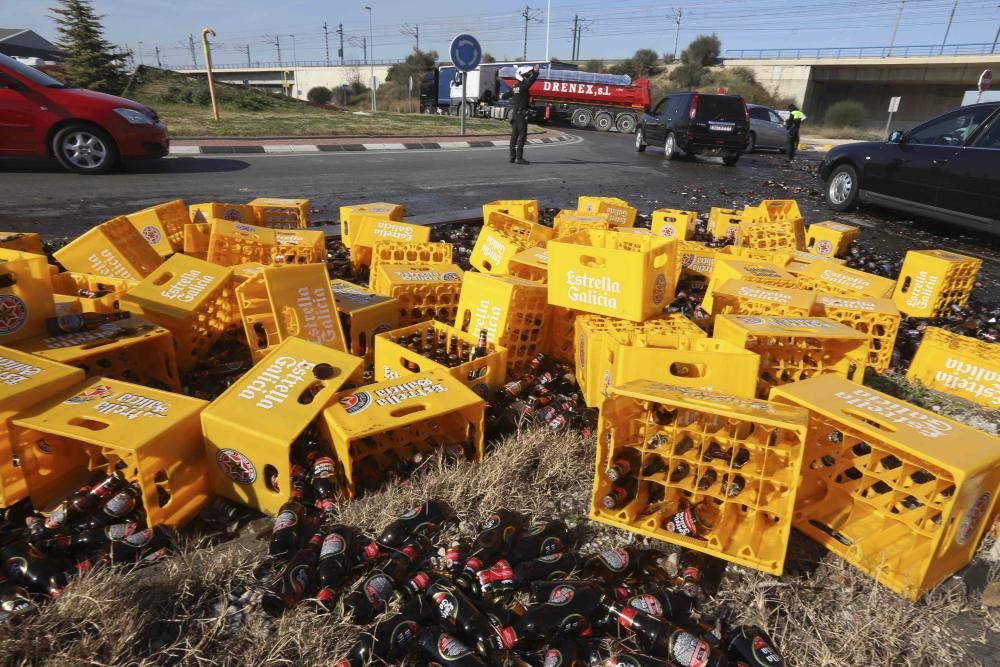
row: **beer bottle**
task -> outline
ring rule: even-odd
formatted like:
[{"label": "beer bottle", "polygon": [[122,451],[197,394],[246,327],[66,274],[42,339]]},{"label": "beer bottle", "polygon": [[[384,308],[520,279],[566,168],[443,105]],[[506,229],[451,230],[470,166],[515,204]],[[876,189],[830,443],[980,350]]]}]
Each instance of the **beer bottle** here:
[{"label": "beer bottle", "polygon": [[735,626],[723,632],[721,647],[724,654],[733,661],[744,663],[749,667],[783,667],[785,662],[783,657],[773,641],[764,630],[756,626]]},{"label": "beer bottle", "polygon": [[430,606],[421,595],[407,602],[398,613],[383,621],[376,624],[372,632],[363,634],[350,651],[345,659],[335,663],[335,667],[362,667],[378,659],[385,661],[401,662],[413,646],[424,622],[431,613]]},{"label": "beer bottle", "polygon": [[272,530],[272,535],[269,546],[269,553],[273,556],[283,556],[292,552],[299,544],[301,528],[301,524],[305,511],[302,501],[304,494],[304,480],[305,470],[301,465],[293,464],[291,468],[291,476],[292,480],[289,498],[279,509]]},{"label": "beer bottle", "polygon": [[479,339],[472,353],[472,360],[478,359],[484,357],[488,354],[488,343],[487,339],[488,335],[488,330],[484,328],[479,331]]},{"label": "beer bottle", "polygon": [[513,648],[526,640],[548,639],[558,636],[579,636],[590,628],[591,618],[596,616],[603,608],[603,602],[606,594],[603,590],[590,586],[576,586],[574,582],[565,582],[553,590],[548,600],[529,609],[525,613],[514,625],[503,628],[491,637],[487,646],[493,650],[505,650]]},{"label": "beer bottle", "polygon": [[636,497],[638,490],[638,480],[634,477],[625,477],[618,480],[618,482],[613,484],[609,493],[602,498],[602,506],[606,509],[616,509],[624,507],[633,501]]},{"label": "beer bottle", "polygon": [[[613,592],[611,588],[602,582],[589,580],[565,579],[554,579],[552,580],[538,580],[530,582],[528,589],[528,598],[530,603],[535,604],[547,602],[557,588],[568,584],[573,586],[574,588],[587,587],[606,593]],[[627,594],[618,597],[625,599],[632,596]]]},{"label": "beer bottle", "polygon": [[504,557],[508,552],[515,534],[524,521],[524,517],[518,513],[501,509],[489,515],[483,525],[483,530],[477,537],[470,550],[470,555],[467,559],[460,574],[457,579],[457,583],[467,589],[473,584],[478,571]]},{"label": "beer bottle", "polygon": [[698,624],[691,618],[690,613],[695,608],[696,600],[679,590],[661,589],[657,591],[630,597],[626,602],[626,606],[642,611],[652,616],[664,619],[678,626],[693,632],[699,632]]},{"label": "beer bottle", "polygon": [[697,486],[699,490],[707,490],[714,484],[718,477],[716,470],[712,468],[708,468],[698,481]]},{"label": "beer bottle", "polygon": [[665,663],[662,658],[656,658],[639,653],[627,652],[616,652],[600,663],[601,667],[663,667]]},{"label": "beer bottle", "polygon": [[81,520],[90,516],[100,507],[102,502],[124,488],[127,483],[123,475],[118,470],[86,490],[81,490],[63,502],[45,518],[45,528],[52,530],[64,529],[77,525]]},{"label": "beer bottle", "polygon": [[512,591],[514,587],[514,580],[513,569],[507,560],[501,559],[489,567],[482,569],[477,573],[478,591],[482,597],[490,597],[497,599]]},{"label": "beer bottle", "polygon": [[679,589],[686,595],[692,598],[697,598],[701,590],[702,573],[704,569],[705,556],[699,552],[691,550],[684,550],[681,554],[678,576],[679,580]]},{"label": "beer bottle", "polygon": [[635,476],[639,469],[641,460],[641,451],[635,448],[630,447],[621,450],[615,454],[615,458],[605,473],[606,479],[611,482],[617,482],[624,477],[631,475]]},{"label": "beer bottle", "polygon": [[336,479],[336,463],[332,458],[322,455],[318,452],[310,452],[309,460],[312,476],[312,486],[316,507],[322,511],[329,511],[333,509],[339,492],[339,488]]},{"label": "beer bottle", "polygon": [[711,499],[697,503],[693,506],[686,507],[672,516],[666,519],[664,526],[667,530],[682,535],[703,538],[710,534],[715,529],[721,513],[719,506],[722,501]]},{"label": "beer bottle", "polygon": [[108,545],[114,541],[120,541],[142,529],[136,521],[126,521],[121,523],[103,527],[97,526],[83,530],[74,535],[59,535],[48,541],[46,545],[49,550],[59,553],[66,553],[97,549]]},{"label": "beer bottle", "polygon": [[261,605],[265,612],[275,618],[279,617],[287,610],[295,607],[302,599],[317,580],[316,565],[323,539],[322,534],[317,532],[312,535],[307,543],[290,558],[282,572],[269,584],[261,600]]},{"label": "beer bottle", "polygon": [[522,562],[514,567],[513,572],[515,586],[520,588],[531,582],[539,580],[564,579],[569,577],[570,573],[579,567],[581,559],[578,553],[574,551],[569,551],[541,557],[536,559]]},{"label": "beer bottle", "polygon": [[721,445],[717,441],[712,441],[707,449],[703,454],[702,461],[706,463],[716,459],[723,460],[728,460],[730,457],[730,452],[722,449]]},{"label": "beer bottle", "polygon": [[431,664],[448,665],[452,667],[486,667],[486,663],[477,655],[474,650],[453,635],[447,632],[439,626],[435,625],[424,629],[417,638],[416,645],[419,651]]},{"label": "beer bottle", "polygon": [[461,570],[465,560],[461,543],[457,541],[451,541],[447,547],[444,561],[445,569],[451,576],[456,576]]},{"label": "beer bottle", "polygon": [[458,636],[480,649],[485,646],[495,633],[487,617],[477,606],[473,600],[457,587],[443,579],[437,579],[428,586],[426,595],[436,613],[437,618],[449,629],[454,631]]},{"label": "beer bottle", "polygon": [[108,499],[101,507],[100,511],[96,513],[86,527],[102,527],[122,522],[140,506],[139,492],[134,483],[126,486]]},{"label": "beer bottle", "polygon": [[129,532],[131,528],[127,525],[108,526],[105,530],[107,536],[111,539],[109,551],[112,561],[129,561],[144,557],[168,545],[170,541],[170,534],[164,526],[159,525],[147,529]]},{"label": "beer bottle", "polygon": [[62,595],[66,584],[66,579],[62,572],[64,568],[34,547],[24,542],[17,542],[0,547],[0,557],[3,563],[3,568],[15,583],[19,583],[31,592],[49,595],[54,598]]},{"label": "beer bottle", "polygon": [[731,498],[738,496],[746,486],[746,480],[742,475],[734,474],[730,482],[730,475],[726,474],[723,477],[721,484],[721,490],[724,495]]},{"label": "beer bottle", "polygon": [[327,612],[332,610],[350,575],[354,562],[354,531],[350,527],[341,525],[334,525],[327,532],[321,544],[318,568],[318,579],[321,588],[317,594],[317,599]]},{"label": "beer bottle", "polygon": [[442,500],[430,500],[407,512],[387,526],[376,540],[377,544],[384,549],[390,550],[400,548],[411,536],[420,535],[430,535],[434,533],[446,522],[454,517],[454,511],[449,504]]},{"label": "beer bottle", "polygon": [[550,555],[562,551],[567,545],[569,536],[568,529],[564,521],[557,518],[530,529],[521,529],[516,535],[512,546],[506,558],[511,565],[515,565],[524,561]]},{"label": "beer bottle", "polygon": [[649,653],[668,660],[671,665],[715,665],[724,664],[706,641],[663,620],[631,607],[624,607],[616,603],[610,603],[606,607],[618,621],[619,625],[633,633],[639,646]]},{"label": "beer bottle", "polygon": [[13,582],[8,580],[0,573],[0,625],[18,625],[28,616],[37,611],[37,607],[31,599],[27,591]]},{"label": "beer bottle", "polygon": [[108,313],[98,313],[90,312],[69,314],[46,319],[46,327],[49,335],[55,336],[63,334],[76,333],[88,329],[96,328],[104,324],[131,318],[132,314],[130,311],[117,311]]},{"label": "beer bottle", "polygon": [[426,541],[422,538],[418,537],[404,546],[400,551],[389,556],[370,574],[360,584],[344,601],[344,615],[353,614],[353,621],[358,624],[368,624],[378,613],[383,610],[397,588],[405,582],[407,573],[420,558],[426,547]]},{"label": "beer bottle", "polygon": [[659,580],[664,579],[667,575],[659,563],[666,558],[664,553],[653,549],[633,547],[608,549],[591,556],[584,564],[584,573],[586,577],[598,578],[610,583],[617,583],[638,575],[645,576],[650,576]]},{"label": "beer bottle", "polygon": [[674,469],[670,472],[669,479],[671,483],[677,483],[684,479],[690,471],[690,467],[686,462],[680,461],[675,465]]},{"label": "beer bottle", "polygon": [[674,454],[679,456],[682,455],[694,447],[694,441],[689,435],[685,434],[674,446]]}]

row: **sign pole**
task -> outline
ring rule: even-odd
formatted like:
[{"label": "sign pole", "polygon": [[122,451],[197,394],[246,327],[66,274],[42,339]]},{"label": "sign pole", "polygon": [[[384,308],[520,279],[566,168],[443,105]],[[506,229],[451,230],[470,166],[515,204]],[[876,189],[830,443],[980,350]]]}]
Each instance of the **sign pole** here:
[{"label": "sign pole", "polygon": [[466,100],[467,95],[466,90],[466,85],[467,76],[463,76],[462,81],[462,101],[459,109],[461,128],[461,135],[465,136]]},{"label": "sign pole", "polygon": [[884,133],[886,137],[888,137],[890,125],[891,125],[891,121],[893,116],[893,114],[890,110],[886,125]]},{"label": "sign pole", "polygon": [[465,119],[467,111],[467,82],[468,72],[476,69],[481,61],[482,51],[478,41],[469,34],[460,34],[453,39],[449,49],[452,62],[462,74],[462,97],[459,109],[460,119],[461,135],[465,137]]}]

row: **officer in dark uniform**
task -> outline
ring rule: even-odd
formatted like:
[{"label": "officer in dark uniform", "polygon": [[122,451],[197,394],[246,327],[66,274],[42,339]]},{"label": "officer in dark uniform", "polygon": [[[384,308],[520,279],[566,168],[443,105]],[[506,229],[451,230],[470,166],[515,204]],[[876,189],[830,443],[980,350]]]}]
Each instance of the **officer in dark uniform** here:
[{"label": "officer in dark uniform", "polygon": [[523,158],[523,151],[527,136],[527,120],[528,116],[529,88],[538,79],[540,66],[537,64],[532,67],[522,66],[517,69],[515,77],[517,82],[506,96],[510,98],[510,121],[512,128],[510,144],[510,162],[524,165],[531,164]]},{"label": "officer in dark uniform", "polygon": [[791,162],[794,158],[799,143],[801,123],[807,118],[793,103],[788,106],[789,115],[786,120],[785,125],[787,132],[786,164]]}]

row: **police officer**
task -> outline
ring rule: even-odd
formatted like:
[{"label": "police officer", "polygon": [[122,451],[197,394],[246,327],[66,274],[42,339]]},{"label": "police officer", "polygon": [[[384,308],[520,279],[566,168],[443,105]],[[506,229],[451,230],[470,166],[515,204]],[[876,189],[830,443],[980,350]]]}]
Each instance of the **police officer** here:
[{"label": "police officer", "polygon": [[799,142],[799,135],[801,123],[807,118],[793,103],[788,106],[789,115],[785,123],[787,131],[786,163],[790,163],[794,159],[796,150]]},{"label": "police officer", "polygon": [[506,96],[510,98],[510,121],[512,128],[510,144],[510,162],[524,165],[531,164],[523,158],[523,151],[527,136],[527,126],[529,94],[529,88],[538,79],[540,66],[536,63],[533,67],[527,66],[518,67],[515,76],[517,82]]}]

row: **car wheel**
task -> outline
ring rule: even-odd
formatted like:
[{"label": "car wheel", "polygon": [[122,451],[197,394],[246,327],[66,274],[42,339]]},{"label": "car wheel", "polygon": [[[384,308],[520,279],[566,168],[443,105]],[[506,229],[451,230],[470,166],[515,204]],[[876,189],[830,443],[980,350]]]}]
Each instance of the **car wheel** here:
[{"label": "car wheel", "polygon": [[117,163],[119,156],[117,147],[110,135],[95,126],[82,123],[72,123],[58,131],[52,141],[53,154],[64,168],[75,173],[91,175],[108,173]]},{"label": "car wheel", "polygon": [[636,131],[635,144],[635,148],[636,152],[644,152],[647,146],[644,142],[644,135],[643,128],[640,126]]},{"label": "car wheel", "polygon": [[756,136],[755,132],[750,132],[749,134],[747,147],[745,151],[747,153],[753,153],[756,148]]},{"label": "car wheel", "polygon": [[593,119],[593,114],[591,110],[586,108],[578,108],[573,110],[571,117],[571,124],[578,128],[584,128],[589,127]]},{"label": "car wheel", "polygon": [[666,160],[673,160],[678,156],[678,152],[673,132],[668,132],[664,142],[664,155]]},{"label": "car wheel", "polygon": [[616,118],[616,128],[620,133],[627,134],[634,132],[637,126],[637,118],[632,114],[627,113],[621,114]]},{"label": "car wheel", "polygon": [[732,156],[725,156],[722,158],[723,162],[726,166],[734,166],[738,162],[740,155],[734,155]]},{"label": "car wheel", "polygon": [[609,131],[614,125],[614,118],[610,112],[604,111],[600,111],[594,115],[594,125],[597,130],[603,132]]},{"label": "car wheel", "polygon": [[831,209],[839,212],[848,210],[856,206],[859,195],[859,183],[856,170],[852,165],[843,164],[836,167],[831,173],[827,181],[825,195],[826,200]]}]

